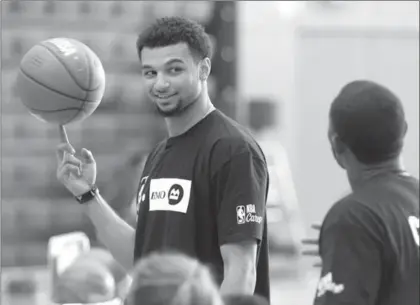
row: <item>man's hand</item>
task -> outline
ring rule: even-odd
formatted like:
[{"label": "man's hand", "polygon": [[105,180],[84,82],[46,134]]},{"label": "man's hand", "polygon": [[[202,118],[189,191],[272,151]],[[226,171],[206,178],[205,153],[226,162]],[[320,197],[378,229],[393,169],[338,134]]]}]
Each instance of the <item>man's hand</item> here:
[{"label": "man's hand", "polygon": [[[315,257],[319,258],[319,252],[318,245],[319,237],[315,238],[307,239],[303,239],[302,241],[303,245],[308,246],[317,246],[316,249],[306,250],[305,250],[301,253],[305,256]],[[311,228],[317,231],[320,231],[321,227],[321,225],[317,224],[313,224],[312,223]],[[322,262],[321,262],[314,263],[313,267],[322,267]],[[316,233],[319,235],[319,232]]]},{"label": "man's hand", "polygon": [[89,191],[96,180],[96,163],[91,152],[84,148],[81,151],[82,161],[74,156],[75,151],[68,141],[64,126],[60,126],[60,137],[62,143],[57,146],[57,159],[58,163],[57,174],[57,179],[75,196],[79,196]]}]

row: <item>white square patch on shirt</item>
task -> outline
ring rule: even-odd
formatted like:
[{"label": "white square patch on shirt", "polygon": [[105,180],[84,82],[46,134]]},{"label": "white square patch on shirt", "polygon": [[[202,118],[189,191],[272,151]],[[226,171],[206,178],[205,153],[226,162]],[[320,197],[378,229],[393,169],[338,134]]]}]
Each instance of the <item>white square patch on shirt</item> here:
[{"label": "white square patch on shirt", "polygon": [[178,212],[186,214],[187,212],[190,200],[191,185],[191,181],[189,180],[173,178],[162,178],[158,179],[153,179],[150,181],[149,202],[149,211],[169,211]]}]

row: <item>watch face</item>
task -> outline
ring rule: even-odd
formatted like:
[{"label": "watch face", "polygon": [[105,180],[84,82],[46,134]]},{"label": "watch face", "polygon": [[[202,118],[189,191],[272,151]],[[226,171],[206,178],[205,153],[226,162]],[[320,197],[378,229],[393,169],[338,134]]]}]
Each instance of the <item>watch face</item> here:
[{"label": "watch face", "polygon": [[97,195],[98,189],[96,186],[92,186],[92,189],[86,193],[75,197],[76,199],[79,203],[83,203],[87,202],[91,200]]}]

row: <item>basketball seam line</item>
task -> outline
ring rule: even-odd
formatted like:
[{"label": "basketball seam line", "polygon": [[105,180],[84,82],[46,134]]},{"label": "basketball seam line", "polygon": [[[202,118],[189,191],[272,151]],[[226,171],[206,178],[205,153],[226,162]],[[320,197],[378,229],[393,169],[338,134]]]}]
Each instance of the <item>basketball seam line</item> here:
[{"label": "basketball seam line", "polygon": [[89,64],[90,62],[90,55],[89,57],[88,52],[87,52],[82,53],[86,56],[86,59],[88,63],[87,67],[88,71],[88,80],[89,88],[91,87],[92,83],[92,76],[91,65]]},{"label": "basketball seam line", "polygon": [[86,103],[86,101],[84,101],[81,106],[73,117],[63,124],[66,124],[74,120],[85,107]]},{"label": "basketball seam line", "polygon": [[[92,84],[92,74],[90,62],[90,58],[88,54],[86,54],[90,52],[86,52],[82,53],[86,56],[86,60],[88,64],[87,66],[88,72],[88,80],[89,88]],[[82,112],[85,108],[86,103],[83,103],[82,107],[80,108],[79,109],[78,114],[77,112],[73,119],[78,116],[80,112]],[[89,93],[90,92],[86,91],[86,96],[85,100],[87,100]],[[98,88],[100,86],[99,84]]]},{"label": "basketball seam line", "polygon": [[61,60],[48,46],[44,44],[39,44],[42,46],[46,49],[47,49],[49,53],[53,55],[62,65],[65,69],[76,84],[78,86],[82,89],[86,91],[93,91],[97,90],[100,86],[100,83],[96,88],[88,89],[82,87],[84,86],[81,86],[68,68],[64,61]]},{"label": "basketball seam line", "polygon": [[[84,101],[81,106],[78,110],[74,116],[65,123],[63,124],[66,124],[72,121],[84,110],[89,93],[89,91],[85,91],[85,97]],[[85,51],[83,54],[84,54],[86,59],[88,72],[88,85],[90,88],[91,82],[91,72],[88,55],[87,55]],[[64,63],[63,64],[64,66]]]},{"label": "basketball seam line", "polygon": [[[24,71],[22,67],[20,67],[20,72],[21,70],[22,74],[36,83],[58,94],[69,98],[75,100],[77,100],[82,102],[84,101],[79,98],[75,97],[69,95],[65,93],[60,92],[57,90],[53,88],[38,81],[31,76],[25,71]],[[92,103],[98,103],[95,101],[90,101],[86,100],[85,102]]]},{"label": "basketball seam line", "polygon": [[39,109],[28,107],[26,107],[30,110],[41,112],[44,112],[51,113],[63,111],[70,110],[78,110],[81,108],[73,107],[68,108],[53,110],[45,110]]},{"label": "basketball seam line", "polygon": [[50,54],[60,62],[63,67],[68,73],[69,75],[73,80],[77,86],[86,91],[86,89],[81,86],[76,79],[69,70],[65,63],[57,56],[56,55],[48,46],[43,43],[41,43],[40,46],[44,47]]}]

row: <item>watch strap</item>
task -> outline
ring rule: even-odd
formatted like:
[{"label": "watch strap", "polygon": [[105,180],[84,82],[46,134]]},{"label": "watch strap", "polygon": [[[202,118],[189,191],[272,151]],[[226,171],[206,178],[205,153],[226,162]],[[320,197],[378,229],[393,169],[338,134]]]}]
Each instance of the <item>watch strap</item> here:
[{"label": "watch strap", "polygon": [[75,196],[76,201],[77,201],[81,204],[85,204],[85,203],[90,201],[96,197],[98,193],[98,189],[96,185],[93,185],[91,189],[87,192],[81,195],[77,196]]}]

